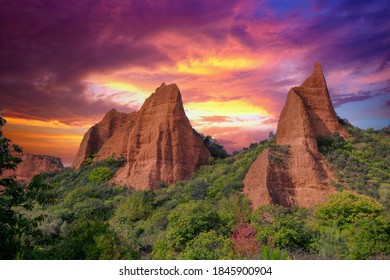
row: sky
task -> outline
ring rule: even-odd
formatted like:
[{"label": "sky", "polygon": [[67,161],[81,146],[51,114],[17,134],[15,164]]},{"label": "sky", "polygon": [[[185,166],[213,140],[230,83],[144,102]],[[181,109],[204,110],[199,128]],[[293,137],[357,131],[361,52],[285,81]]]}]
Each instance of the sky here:
[{"label": "sky", "polygon": [[381,128],[390,124],[390,1],[325,1],[319,0],[295,1],[281,0],[273,1],[257,0],[161,0],[157,1],[87,0],[29,0],[0,0],[0,107],[7,124],[4,129],[5,136],[22,146],[25,153],[45,154],[59,156],[67,166],[72,162],[83,135],[89,127],[101,120],[105,113],[113,108],[125,113],[138,110],[145,99],[162,83],[176,83],[181,91],[186,113],[195,129],[218,140],[230,152],[267,138],[270,131],[276,131],[277,122],[289,89],[300,84],[311,74],[314,62],[321,62],[336,113],[360,128]]}]

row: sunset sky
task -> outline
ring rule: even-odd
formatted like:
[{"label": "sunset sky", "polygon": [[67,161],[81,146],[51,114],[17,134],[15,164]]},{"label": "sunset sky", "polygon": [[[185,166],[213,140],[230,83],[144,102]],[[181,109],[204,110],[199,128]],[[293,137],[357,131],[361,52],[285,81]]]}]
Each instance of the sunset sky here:
[{"label": "sunset sky", "polygon": [[144,101],[162,82],[177,84],[181,91],[187,116],[196,130],[206,135],[212,135],[231,152],[267,137],[270,131],[274,131],[289,88],[300,84],[311,72],[315,61],[321,62],[337,114],[361,128],[381,128],[390,124],[390,1],[382,1],[309,1],[193,0],[126,1],[120,0],[59,0],[0,0],[0,104],[3,116],[8,122],[4,130],[5,135],[23,147],[25,152],[58,156],[68,165],[72,162],[83,135],[90,126],[101,120],[105,112],[113,108],[123,112],[137,111]]}]

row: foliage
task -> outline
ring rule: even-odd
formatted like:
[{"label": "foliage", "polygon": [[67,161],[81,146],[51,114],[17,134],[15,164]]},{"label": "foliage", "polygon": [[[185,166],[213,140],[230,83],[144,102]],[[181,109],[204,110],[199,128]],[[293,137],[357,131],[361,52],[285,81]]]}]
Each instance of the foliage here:
[{"label": "foliage", "polygon": [[197,237],[190,241],[183,252],[180,256],[181,259],[198,260],[215,260],[232,259],[233,255],[233,245],[229,239],[216,233],[215,230],[211,230],[207,232],[201,232]]},{"label": "foliage", "polygon": [[319,148],[336,172],[338,188],[355,191],[337,193],[322,204],[312,209],[286,208],[279,206],[263,206],[253,212],[249,201],[242,193],[242,181],[252,163],[264,149],[270,148],[273,161],[283,165],[289,153],[288,148],[275,145],[274,137],[257,143],[252,143],[249,147],[224,158],[213,158],[207,165],[201,166],[188,180],[168,185],[161,181],[153,191],[138,191],[113,184],[109,181],[124,161],[114,157],[98,162],[91,162],[77,170],[67,168],[61,172],[43,175],[35,179],[38,186],[47,184],[47,189],[35,188],[34,198],[52,202],[40,204],[31,198],[29,203],[34,207],[32,211],[21,210],[17,212],[30,221],[43,218],[34,234],[29,234],[28,243],[18,257],[30,259],[210,259],[364,259],[390,258],[389,223],[390,183],[388,179],[388,163],[389,136],[386,131],[360,130],[348,125],[348,129],[353,137],[345,140],[336,134],[330,139],[318,139]]},{"label": "foliage", "polygon": [[260,248],[260,242],[256,240],[256,232],[255,228],[251,225],[247,223],[242,223],[238,225],[233,234],[231,239],[234,246],[234,253],[237,257],[242,258],[255,258],[258,256]]},{"label": "foliage", "polygon": [[331,165],[335,173],[337,180],[334,185],[340,190],[352,190],[372,197],[381,201],[387,211],[390,211],[390,137],[385,128],[381,130],[375,130],[371,129],[363,130],[348,125],[346,128],[350,135],[349,139],[345,140],[337,133],[329,139],[319,138],[317,143],[321,152],[325,154],[327,160]]},{"label": "foliage", "polygon": [[222,198],[218,203],[218,214],[220,218],[221,224],[224,224],[226,229],[226,234],[231,234],[237,227],[241,223],[245,223],[249,221],[251,214],[251,206],[248,198],[244,197],[240,194],[234,194],[230,196]]},{"label": "foliage", "polygon": [[285,208],[281,206],[270,206],[269,205],[260,207],[253,213],[252,224],[256,227],[258,240],[263,244],[265,244],[283,249],[291,250],[300,249],[308,249],[311,239],[310,233],[305,223],[307,216],[305,209],[301,209]]},{"label": "foliage", "polygon": [[278,248],[272,248],[271,246],[267,245],[264,246],[263,245],[260,251],[261,259],[266,260],[289,260],[290,258],[289,254],[285,251],[282,250]]},{"label": "foliage", "polygon": [[389,216],[385,214],[383,206],[371,198],[345,191],[331,196],[328,201],[316,208],[311,226],[314,231],[315,237],[315,241],[312,245],[319,255],[326,259],[362,259],[373,258],[379,254],[390,255],[390,225]]},{"label": "foliage", "polygon": [[95,260],[100,259],[118,259],[121,254],[118,240],[114,234],[110,230],[107,224],[99,220],[79,219],[69,227],[65,233],[65,237],[61,241],[55,248],[56,256],[62,259],[76,260],[91,259]]},{"label": "foliage", "polygon": [[211,205],[205,201],[196,202],[192,201],[187,203],[178,205],[169,216],[169,222],[167,227],[166,236],[168,244],[177,251],[183,250],[188,242],[195,238],[201,232],[210,230],[216,227],[219,221],[217,215],[213,210]]},{"label": "foliage", "polygon": [[374,200],[366,196],[355,194],[349,191],[345,191],[331,196],[326,203],[318,206],[315,212],[315,215],[320,226],[330,226],[334,225],[338,228],[342,229],[350,227],[351,225],[364,218],[373,218],[378,216],[383,210],[383,206]]},{"label": "foliage", "polygon": [[[42,182],[42,178],[38,176],[27,186],[20,184],[16,181],[14,176],[4,176],[0,181],[0,259],[13,259],[18,255],[23,258],[23,252],[29,244],[28,236],[34,233],[38,221],[43,217],[37,217],[34,219],[28,219],[19,209],[32,210],[35,203],[47,204],[50,199],[50,185]],[[7,122],[0,116],[0,175],[9,170],[14,170],[21,161],[19,157],[23,149],[16,145],[10,146],[12,141],[2,135],[2,128]]]},{"label": "foliage", "polygon": [[209,136],[204,137],[204,143],[210,152],[212,157],[214,158],[218,158],[223,159],[229,156],[228,155],[228,154],[222,145],[215,139],[208,135]]},{"label": "foliage", "polygon": [[108,181],[113,176],[112,171],[110,168],[106,167],[98,167],[94,169],[93,169],[91,173],[89,174],[88,179],[92,182],[101,182]]}]

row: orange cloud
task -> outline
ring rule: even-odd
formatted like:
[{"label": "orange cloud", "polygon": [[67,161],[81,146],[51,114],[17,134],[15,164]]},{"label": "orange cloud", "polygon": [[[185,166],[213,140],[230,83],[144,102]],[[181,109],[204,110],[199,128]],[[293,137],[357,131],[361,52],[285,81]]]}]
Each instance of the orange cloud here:
[{"label": "orange cloud", "polygon": [[215,115],[211,116],[202,116],[198,119],[202,122],[207,123],[219,123],[230,122],[231,120],[229,116],[218,116]]}]

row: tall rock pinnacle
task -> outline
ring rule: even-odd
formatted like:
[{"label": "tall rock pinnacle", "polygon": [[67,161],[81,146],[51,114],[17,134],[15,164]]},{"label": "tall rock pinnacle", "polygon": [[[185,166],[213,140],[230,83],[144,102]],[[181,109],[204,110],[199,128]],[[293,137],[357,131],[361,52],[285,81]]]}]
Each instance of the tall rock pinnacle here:
[{"label": "tall rock pinnacle", "polygon": [[330,169],[325,163],[317,148],[317,140],[318,136],[331,137],[333,133],[338,132],[344,137],[349,136],[338,120],[331,101],[320,63],[315,63],[313,73],[304,82],[301,86],[290,89],[277,126],[276,141],[278,147],[263,151],[250,168],[243,181],[245,194],[252,200],[254,208],[260,205],[274,203],[289,206],[295,205],[309,207],[324,200],[334,190],[329,182],[332,175]]},{"label": "tall rock pinnacle", "polygon": [[[188,178],[199,165],[206,163],[211,154],[203,143],[203,139],[193,130],[184,110],[180,91],[176,84],[167,85],[163,83],[150,97],[146,99],[140,110],[129,114],[115,115],[113,120],[106,116],[101,122],[87,132],[82,142],[73,166],[78,168],[84,160],[92,154],[96,153],[95,160],[101,160],[113,154],[126,157],[128,163],[116,173],[114,180],[118,183],[133,187],[137,189],[154,189],[158,182],[171,183]],[[101,140],[102,145],[93,145],[94,141],[86,140],[91,138],[92,130],[94,130]]]}]

